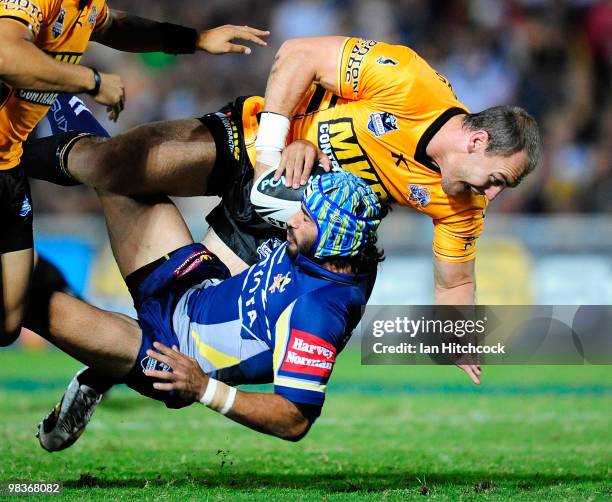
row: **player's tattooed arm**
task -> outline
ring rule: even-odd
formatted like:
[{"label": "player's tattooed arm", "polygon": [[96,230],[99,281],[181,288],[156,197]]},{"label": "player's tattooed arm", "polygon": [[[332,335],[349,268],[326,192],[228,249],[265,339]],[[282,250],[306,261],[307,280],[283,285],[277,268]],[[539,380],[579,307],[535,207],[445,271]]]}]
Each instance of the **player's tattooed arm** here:
[{"label": "player's tattooed arm", "polygon": [[[277,394],[267,393],[260,393],[237,391],[233,403],[228,411],[222,411],[227,417],[254,430],[276,436],[289,441],[296,441],[302,438],[309,430],[311,422],[294,403]],[[188,402],[201,401],[211,380],[203,371],[196,360],[179,352],[177,347],[169,348],[157,342],[153,344],[157,351],[150,350],[146,352],[148,356],[161,362],[172,368],[172,372],[153,370],[146,370],[144,374],[162,381],[154,383],[154,388],[164,391],[175,391],[183,399]]]},{"label": "player's tattooed arm", "polygon": [[20,88],[32,90],[68,92],[75,93],[87,92],[94,88],[94,77],[91,69],[83,66],[66,63],[56,60],[46,54],[35,45],[33,35],[27,27],[10,19],[0,19],[0,78],[11,85]]},{"label": "player's tattooed arm", "polygon": [[92,92],[95,88],[99,90],[93,97],[100,104],[106,105],[111,119],[115,120],[123,108],[125,97],[123,84],[119,75],[100,73],[99,85],[92,69],[86,66],[70,64],[56,60],[46,54],[35,45],[32,32],[26,27],[9,19],[0,19],[0,79],[17,88],[39,91],[74,93]]},{"label": "player's tattooed arm", "polygon": [[113,9],[110,12],[108,21],[94,32],[92,39],[98,42],[118,50],[129,52],[142,52],[163,51],[174,54],[192,53],[199,50],[214,54],[237,53],[250,54],[251,48],[233,42],[237,40],[245,41],[260,46],[268,45],[263,39],[269,32],[246,26],[227,25],[199,32],[190,28],[158,22]]}]

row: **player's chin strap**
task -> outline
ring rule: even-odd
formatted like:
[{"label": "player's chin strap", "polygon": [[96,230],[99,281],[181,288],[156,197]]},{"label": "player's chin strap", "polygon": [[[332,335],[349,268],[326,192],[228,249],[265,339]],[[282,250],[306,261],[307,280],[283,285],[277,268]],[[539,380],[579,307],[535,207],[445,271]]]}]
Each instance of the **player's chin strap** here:
[{"label": "player's chin strap", "polygon": [[282,115],[271,112],[262,112],[260,118],[258,132],[255,144],[257,162],[262,163],[271,167],[278,167],[281,159],[281,153],[285,146],[286,140],[290,125],[290,119]]},{"label": "player's chin strap", "polygon": [[226,415],[231,409],[234,403],[237,391],[236,387],[231,387],[222,382],[210,377],[205,391],[200,401],[204,405],[224,415]]}]

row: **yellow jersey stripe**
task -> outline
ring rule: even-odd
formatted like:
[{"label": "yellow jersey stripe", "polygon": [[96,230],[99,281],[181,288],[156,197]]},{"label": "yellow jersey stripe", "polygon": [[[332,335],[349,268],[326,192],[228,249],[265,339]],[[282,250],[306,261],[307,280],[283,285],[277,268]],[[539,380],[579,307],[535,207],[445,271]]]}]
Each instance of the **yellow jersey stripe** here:
[{"label": "yellow jersey stripe", "polygon": [[275,328],[275,346],[273,356],[273,365],[275,376],[280,367],[290,333],[290,320],[291,314],[295,301],[288,306],[278,318]]},{"label": "yellow jersey stripe", "polygon": [[196,331],[193,329],[191,333],[200,354],[211,362],[215,367],[217,369],[233,366],[241,362],[239,358],[226,354],[201,341]]}]

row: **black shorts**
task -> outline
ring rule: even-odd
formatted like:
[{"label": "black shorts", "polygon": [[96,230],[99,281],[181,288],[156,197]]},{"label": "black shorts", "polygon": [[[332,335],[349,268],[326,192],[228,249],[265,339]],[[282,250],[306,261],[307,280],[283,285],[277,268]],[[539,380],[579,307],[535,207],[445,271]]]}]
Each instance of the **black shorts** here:
[{"label": "black shorts", "polygon": [[7,170],[0,170],[0,254],[33,248],[32,211],[32,202],[29,185],[23,167],[19,165]]},{"label": "black shorts", "polygon": [[[66,156],[78,138],[90,135],[77,132],[69,132],[38,139],[28,139],[23,145],[23,152],[19,164],[15,167],[8,170],[0,170],[0,254],[32,248],[33,244],[32,217],[33,209],[28,177],[40,172],[49,173],[54,171],[57,163],[62,166]],[[45,179],[45,176],[33,176]],[[70,184],[78,184],[78,182],[71,182]]]},{"label": "black shorts", "polygon": [[240,97],[217,112],[205,115],[199,119],[210,131],[214,139],[217,153],[216,162],[209,180],[206,195],[215,195],[221,197],[222,201],[206,218],[210,226],[230,249],[249,265],[253,264],[286,239],[286,232],[267,223],[256,213],[250,201],[250,193],[252,188],[254,171],[247,153],[242,125],[242,111],[244,102],[248,97]]}]

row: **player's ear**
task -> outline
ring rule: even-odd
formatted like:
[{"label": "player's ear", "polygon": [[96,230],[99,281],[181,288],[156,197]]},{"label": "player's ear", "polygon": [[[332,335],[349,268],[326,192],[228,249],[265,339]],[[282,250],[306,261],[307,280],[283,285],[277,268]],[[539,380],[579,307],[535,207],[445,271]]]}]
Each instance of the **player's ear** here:
[{"label": "player's ear", "polygon": [[473,153],[479,151],[485,151],[488,145],[489,137],[487,131],[483,130],[476,130],[469,133],[468,146],[468,153]]}]

